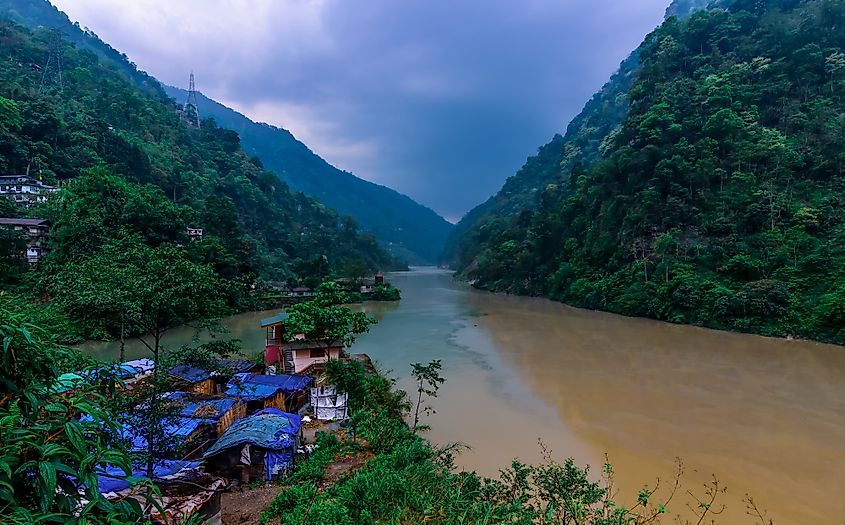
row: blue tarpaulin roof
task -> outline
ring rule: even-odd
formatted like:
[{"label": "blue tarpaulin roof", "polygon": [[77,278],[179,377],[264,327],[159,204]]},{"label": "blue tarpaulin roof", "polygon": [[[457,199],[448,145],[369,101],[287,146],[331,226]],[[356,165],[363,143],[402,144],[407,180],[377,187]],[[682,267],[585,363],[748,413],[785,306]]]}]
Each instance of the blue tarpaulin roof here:
[{"label": "blue tarpaulin roof", "polygon": [[236,375],[228,382],[226,395],[240,397],[247,400],[265,399],[273,396],[280,392],[290,393],[302,390],[309,387],[313,381],[313,377],[301,375],[289,375],[285,374],[271,375],[241,373]]},{"label": "blue tarpaulin roof", "polygon": [[230,398],[201,400],[193,398],[191,395],[183,392],[176,392],[168,394],[168,398],[178,402],[182,408],[180,415],[187,418],[198,418],[217,421],[236,404],[239,403],[237,399]]},{"label": "blue tarpaulin roof", "polygon": [[[189,436],[199,428],[204,425],[212,425],[217,422],[212,419],[195,418],[185,417],[180,417],[176,418],[172,418],[164,428],[164,433],[169,436],[177,437],[186,441]],[[136,452],[145,452],[147,449],[147,440],[143,432],[135,435],[134,430],[124,425],[119,432],[123,438],[131,440],[131,451]]]},{"label": "blue tarpaulin roof", "polygon": [[170,374],[187,381],[194,383],[203,381],[212,377],[212,372],[206,370],[185,365],[179,365],[170,370]]},{"label": "blue tarpaulin roof", "polygon": [[271,317],[263,319],[259,322],[261,327],[265,327],[281,323],[288,319],[291,315],[285,312],[280,313]]},{"label": "blue tarpaulin roof", "polygon": [[[124,479],[114,479],[127,475],[122,469],[114,466],[108,466],[105,471],[98,476],[99,482],[99,490],[103,493],[114,492],[118,492],[130,487],[130,482]],[[153,468],[154,473],[153,478],[160,478],[173,475],[183,470],[196,468],[201,464],[198,462],[171,460],[164,460],[155,464]],[[146,477],[146,467],[140,467],[132,471],[131,476],[137,478],[141,478]]]},{"label": "blue tarpaulin roof", "polygon": [[79,375],[85,378],[93,380],[103,379],[115,377],[124,380],[132,379],[150,372],[155,368],[155,363],[149,359],[140,359],[123,363],[116,363],[110,364],[91,370],[79,372]]},{"label": "blue tarpaulin roof", "polygon": [[275,409],[264,409],[251,416],[236,421],[203,456],[207,458],[237,446],[247,444],[270,450],[278,451],[292,448],[295,444],[292,436],[299,433],[301,422],[300,416]]}]

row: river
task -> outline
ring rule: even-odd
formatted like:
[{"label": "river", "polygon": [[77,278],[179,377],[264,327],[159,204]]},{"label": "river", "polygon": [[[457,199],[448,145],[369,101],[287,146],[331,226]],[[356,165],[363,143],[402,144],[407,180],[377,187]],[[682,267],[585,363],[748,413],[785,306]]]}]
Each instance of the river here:
[{"label": "river", "polygon": [[[460,467],[493,476],[515,457],[532,463],[543,459],[539,441],[558,459],[572,457],[599,472],[606,453],[614,467],[620,500],[630,502],[639,488],[660,478],[663,487],[672,480],[677,457],[684,462],[683,488],[702,495],[703,485],[715,476],[728,491],[719,500],[729,507],[717,519],[723,525],[754,523],[741,500],[748,493],[777,525],[842,523],[845,512],[845,348],[802,341],[790,341],[714,331],[575,309],[548,300],[498,295],[475,291],[453,282],[448,271],[421,269],[387,276],[404,293],[400,303],[367,303],[357,307],[372,313],[380,322],[354,344],[353,352],[366,353],[409,390],[409,363],[441,359],[446,382],[432,404],[436,412],[423,420],[433,428],[428,435],[437,444],[460,442],[468,446],[457,459]],[[231,336],[241,339],[246,350],[261,351],[264,337],[256,322],[268,312],[237,315],[225,321]],[[195,333],[186,327],[172,330],[164,341],[170,345],[189,344]],[[85,350],[104,359],[117,358],[117,344],[88,344]],[[683,491],[669,505],[670,513],[691,517],[684,505],[693,499]],[[145,356],[144,347],[132,342],[127,347],[127,357]]]}]

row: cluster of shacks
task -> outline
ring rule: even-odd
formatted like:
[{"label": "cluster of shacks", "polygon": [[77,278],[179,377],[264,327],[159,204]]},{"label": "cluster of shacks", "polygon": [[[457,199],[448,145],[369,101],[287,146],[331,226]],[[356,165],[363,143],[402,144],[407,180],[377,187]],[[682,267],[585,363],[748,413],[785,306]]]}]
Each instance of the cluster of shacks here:
[{"label": "cluster of shacks", "polygon": [[[167,370],[175,390],[162,397],[169,408],[164,433],[178,443],[181,457],[161,458],[154,463],[152,477],[160,490],[157,505],[147,505],[145,514],[152,523],[183,523],[194,515],[213,524],[221,521],[220,494],[234,482],[248,483],[255,480],[271,480],[285,475],[295,467],[295,458],[302,444],[302,413],[312,413],[318,420],[338,420],[347,418],[346,394],[336,392],[332,385],[316,384],[314,378],[320,375],[329,359],[350,359],[341,343],[325,341],[310,343],[300,340],[284,342],[282,336],[287,315],[283,313],[260,322],[267,335],[264,362],[220,361],[212,371],[185,365]],[[93,379],[109,382],[113,389],[149,389],[149,380],[157,365],[147,358],[105,366],[96,371],[62,375],[48,394],[61,395]],[[134,498],[144,504],[147,490],[144,486],[130,484],[122,471],[104,471],[99,480],[99,490],[113,501]],[[133,453],[143,454],[148,451],[147,437],[123,425],[118,431]],[[135,478],[147,478],[149,465],[140,465],[130,474]]]},{"label": "cluster of shacks", "polygon": [[[210,523],[220,523],[220,493],[235,481],[271,480],[288,473],[294,466],[295,454],[300,447],[302,418],[299,413],[310,402],[309,391],[314,382],[313,376],[286,374],[266,375],[264,364],[242,361],[225,361],[214,367],[214,372],[187,366],[178,366],[168,371],[177,390],[163,396],[170,408],[163,433],[178,443],[181,457],[157,460],[153,466],[153,478],[161,493],[156,505],[147,504],[146,515],[153,523],[182,523],[195,514]],[[49,393],[58,396],[79,387],[94,376],[114,378],[120,388],[145,388],[145,381],[154,371],[155,365],[151,360],[143,359],[107,366],[93,372],[62,375]],[[136,499],[144,504],[148,490],[142,486],[132,486],[119,469],[108,469],[99,477],[99,490],[111,500]],[[142,454],[147,451],[147,438],[126,426],[118,429],[131,452]],[[148,477],[147,465],[138,465],[131,475],[136,478]]]}]

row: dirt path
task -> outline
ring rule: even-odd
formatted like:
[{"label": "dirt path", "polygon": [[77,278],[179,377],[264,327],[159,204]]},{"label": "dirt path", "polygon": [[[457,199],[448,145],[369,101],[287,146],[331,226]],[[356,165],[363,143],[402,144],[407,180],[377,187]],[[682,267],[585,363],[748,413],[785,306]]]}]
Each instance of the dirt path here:
[{"label": "dirt path", "polygon": [[271,485],[257,488],[250,488],[246,487],[222,494],[221,506],[222,510],[222,525],[256,525],[260,523],[260,515],[283,489],[281,485]]}]

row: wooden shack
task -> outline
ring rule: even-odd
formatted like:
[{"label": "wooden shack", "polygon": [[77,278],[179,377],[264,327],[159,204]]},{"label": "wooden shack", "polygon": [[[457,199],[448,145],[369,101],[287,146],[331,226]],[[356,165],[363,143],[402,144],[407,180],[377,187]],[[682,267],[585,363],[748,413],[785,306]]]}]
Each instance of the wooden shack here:
[{"label": "wooden shack", "polygon": [[184,392],[188,392],[207,395],[211,395],[216,393],[216,387],[217,383],[213,373],[206,370],[185,365],[180,365],[170,370],[170,374],[177,388]]},{"label": "wooden shack", "polygon": [[184,418],[203,420],[208,423],[214,430],[214,438],[219,437],[237,420],[247,415],[247,408],[245,403],[237,398],[221,396],[207,396],[182,392],[176,392],[168,395],[169,399],[179,406],[180,410],[179,415]]},{"label": "wooden shack", "polygon": [[313,378],[309,376],[281,374],[275,375],[247,374],[236,374],[228,384],[225,394],[231,397],[236,397],[245,401],[249,412],[266,408],[274,408],[291,412],[295,412],[304,406],[308,399],[308,389],[313,382]]},{"label": "wooden shack", "polygon": [[236,422],[204,455],[206,471],[241,480],[244,484],[256,479],[272,480],[293,468],[294,454],[300,442],[301,419],[298,415],[284,412],[276,409],[266,409]]}]

